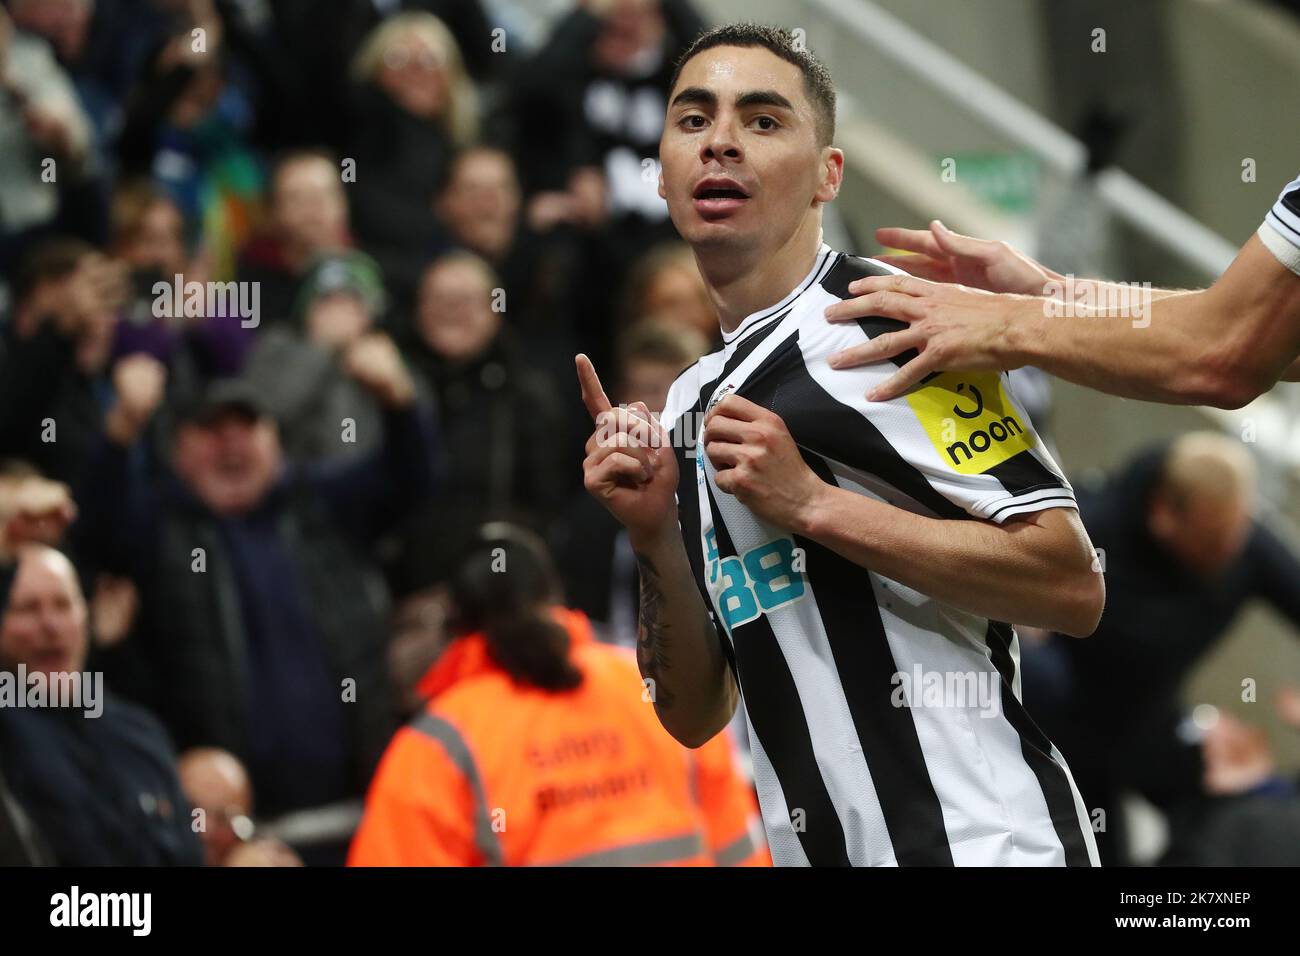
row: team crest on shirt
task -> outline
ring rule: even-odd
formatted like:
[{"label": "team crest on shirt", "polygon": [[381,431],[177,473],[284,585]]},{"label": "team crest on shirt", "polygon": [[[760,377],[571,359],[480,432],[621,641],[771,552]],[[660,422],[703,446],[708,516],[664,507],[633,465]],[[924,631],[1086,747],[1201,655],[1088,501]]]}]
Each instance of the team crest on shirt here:
[{"label": "team crest on shirt", "polygon": [[709,403],[705,411],[706,415],[729,394],[735,391],[735,385],[731,384],[726,384],[717,392]]},{"label": "team crest on shirt", "polygon": [[930,380],[926,386],[906,395],[906,399],[916,414],[944,465],[961,474],[981,474],[1035,445],[1035,437],[1007,397],[1000,374],[994,373],[945,372]]}]

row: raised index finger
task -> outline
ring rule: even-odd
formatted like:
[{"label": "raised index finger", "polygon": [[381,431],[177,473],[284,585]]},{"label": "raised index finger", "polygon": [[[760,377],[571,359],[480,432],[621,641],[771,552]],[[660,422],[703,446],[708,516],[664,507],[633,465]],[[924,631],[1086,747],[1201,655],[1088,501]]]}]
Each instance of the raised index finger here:
[{"label": "raised index finger", "polygon": [[581,353],[576,356],[575,361],[583,401],[594,422],[600,414],[611,410],[612,406],[604,391],[593,365],[586,355]]}]

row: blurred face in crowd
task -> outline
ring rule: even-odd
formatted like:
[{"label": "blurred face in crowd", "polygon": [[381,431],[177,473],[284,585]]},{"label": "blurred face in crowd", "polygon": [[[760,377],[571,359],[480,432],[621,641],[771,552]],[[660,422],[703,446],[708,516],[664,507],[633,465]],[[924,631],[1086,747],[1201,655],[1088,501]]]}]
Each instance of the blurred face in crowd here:
[{"label": "blurred face in crowd", "polygon": [[272,200],[272,218],[277,232],[295,254],[302,255],[337,248],[345,244],[348,227],[348,211],[339,170],[323,157],[309,156],[286,161],[277,172]]},{"label": "blurred face in crowd", "polygon": [[126,301],[129,291],[129,278],[126,267],[120,262],[96,252],[82,257],[72,275],[62,283],[56,311],[76,337],[75,362],[84,374],[92,375],[103,369],[108,363],[117,322],[118,310]]},{"label": "blurred face in crowd", "polygon": [[393,632],[388,651],[389,672],[398,690],[404,713],[412,713],[419,709],[423,700],[418,688],[420,680],[441,654],[449,640],[446,625],[449,608],[449,599],[446,587],[432,587],[410,594],[401,601],[393,616]]},{"label": "blurred face in crowd", "polygon": [[[169,113],[170,121],[181,130],[191,128],[204,119],[220,99],[224,83],[221,67],[216,62],[194,66],[194,75],[174,102]],[[178,41],[188,44],[190,40],[189,36],[181,36]]]},{"label": "blurred face in crowd", "polygon": [[443,357],[454,362],[469,361],[485,351],[499,330],[501,316],[492,309],[492,288],[489,276],[483,267],[471,259],[453,258],[433,264],[426,273],[420,287],[417,324],[420,335],[429,348]]},{"label": "blurred face in crowd", "polygon": [[1149,522],[1153,535],[1178,562],[1201,578],[1212,579],[1222,574],[1241,553],[1252,527],[1253,496],[1246,493],[1179,493],[1166,490],[1156,494],[1152,501]]},{"label": "blurred face in crowd", "polygon": [[613,0],[610,11],[605,15],[594,49],[594,57],[598,66],[615,73],[642,72],[637,69],[639,59],[659,51],[664,39],[665,25],[659,0]]},{"label": "blurred face in crowd", "polygon": [[343,349],[369,331],[372,325],[372,317],[362,300],[354,293],[347,291],[341,291],[317,297],[309,306],[305,318],[305,329],[310,340],[325,349],[335,351]]},{"label": "blurred face in crowd", "polygon": [[282,455],[276,426],[269,417],[253,418],[241,410],[230,409],[220,413],[209,423],[187,422],[178,427],[175,443],[174,463],[177,474],[190,490],[214,513],[220,515],[238,515],[250,511],[260,503],[279,476],[282,466]]},{"label": "blurred face in crowd", "polygon": [[1257,482],[1254,460],[1239,442],[1215,432],[1190,432],[1173,442],[1165,457],[1161,479],[1149,501],[1148,526],[1152,537],[1179,563],[1194,575],[1210,580],[1222,574],[1240,554],[1252,529]]},{"label": "blurred face in crowd", "polygon": [[1276,765],[1266,732],[1263,728],[1247,724],[1226,711],[1219,711],[1215,722],[1206,732],[1202,742],[1202,751],[1204,767],[1203,784],[1208,794],[1217,796],[1239,794],[1256,787],[1276,772]]},{"label": "blurred face in crowd", "polygon": [[240,840],[233,823],[241,817],[248,818],[252,812],[252,798],[250,782],[242,764],[228,752],[214,748],[195,748],[184,753],[178,758],[177,767],[181,787],[194,808],[203,810],[206,825],[199,835],[204,847],[206,866],[220,866]]},{"label": "blurred face in crowd", "polygon": [[[96,252],[79,256],[71,272],[42,279],[23,302],[23,317],[18,320],[24,335],[33,332],[32,319],[50,317],[78,343],[79,363],[84,369],[89,367],[82,360],[82,353],[92,352],[99,358],[106,358],[117,317],[116,310],[123,305],[129,292],[129,279],[126,268],[120,263]],[[89,364],[97,367],[96,361]]]},{"label": "blurred face in crowd", "polygon": [[183,219],[177,207],[169,201],[161,199],[150,203],[144,212],[135,231],[118,247],[117,254],[133,269],[156,269],[159,274],[169,277],[185,271],[185,248],[183,234]]},{"label": "blurred face in crowd", "polygon": [[660,195],[666,198],[673,224],[698,255],[773,256],[809,230],[820,230],[820,205],[835,198],[842,169],[842,153],[819,143],[816,115],[799,68],[763,48],[723,46],[705,50],[686,62],[672,92],[660,148],[661,164]]},{"label": "blurred face in crowd", "polygon": [[708,296],[707,290],[692,257],[688,256],[670,262],[655,272],[646,285],[639,311],[641,315],[683,324],[698,330],[711,339],[717,332],[718,316]]},{"label": "blurred face in crowd", "polygon": [[639,401],[644,403],[648,409],[657,412],[665,409],[668,392],[673,382],[682,370],[674,364],[642,359],[631,359],[624,364],[619,400],[620,403],[629,405]]},{"label": "blurred face in crowd", "polygon": [[39,35],[49,41],[63,62],[73,62],[78,59],[84,47],[93,7],[92,0],[14,0],[9,6],[14,23],[19,29]]},{"label": "blurred face in crowd", "polygon": [[23,663],[30,672],[41,672],[47,675],[81,671],[88,650],[87,609],[75,571],[66,556],[41,544],[24,547],[20,553],[8,605],[0,624],[0,663],[11,668]]},{"label": "blurred face in crowd", "polygon": [[508,251],[516,230],[521,204],[520,190],[512,162],[506,153],[493,149],[473,149],[460,156],[454,165],[449,182],[440,199],[438,212],[453,234],[462,244],[492,261],[497,261]]},{"label": "blurred face in crowd", "polygon": [[442,116],[447,108],[450,90],[448,73],[443,55],[432,42],[417,31],[406,31],[392,40],[384,51],[374,82],[398,105],[415,116],[431,120]]}]

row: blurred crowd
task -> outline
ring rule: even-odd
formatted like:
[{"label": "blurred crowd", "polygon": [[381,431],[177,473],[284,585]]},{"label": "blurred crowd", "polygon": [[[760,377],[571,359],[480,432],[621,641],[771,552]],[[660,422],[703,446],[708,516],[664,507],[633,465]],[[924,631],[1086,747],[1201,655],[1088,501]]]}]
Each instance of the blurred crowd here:
[{"label": "blurred crowd", "polygon": [[[691,255],[676,239],[656,189],[655,165],[671,65],[704,24],[685,0],[10,0],[0,10],[0,274],[0,565],[6,606],[0,660],[7,672],[102,672],[108,689],[100,720],[57,721],[47,711],[0,708],[0,768],[11,845],[28,857],[64,863],[341,862],[376,764],[396,729],[428,701],[420,685],[462,619],[450,587],[489,520],[537,537],[560,582],[555,594],[516,604],[530,620],[553,604],[588,612],[600,645],[633,644],[636,576],[616,527],[585,497],[579,465],[589,424],[574,384],[572,354],[581,349],[597,360],[618,399],[660,407],[674,375],[710,347],[718,326]],[[502,630],[490,615],[475,626],[491,640]],[[722,769],[743,781],[731,754]]]},{"label": "blurred crowd", "polygon": [[[656,157],[673,61],[704,25],[688,0],[4,0],[0,27],[0,674],[103,674],[96,720],[72,708],[0,707],[0,863],[294,865],[352,863],[603,862],[764,863],[740,739],[688,755],[658,727],[625,649],[636,642],[637,573],[625,532],[581,487],[582,444],[590,428],[573,379],[572,354],[586,351],[609,384],[611,400],[661,408],[674,376],[715,344],[719,326],[689,250],[677,241],[656,188]],[[1125,862],[1119,796],[1143,791],[1176,821],[1176,861],[1245,862],[1241,832],[1300,833],[1295,784],[1278,774],[1259,732],[1223,714],[1214,731],[1188,736],[1175,697],[1178,684],[1249,597],[1264,596],[1300,625],[1295,554],[1252,516],[1253,473],[1240,451],[1206,438],[1155,451],[1081,505],[1095,544],[1132,570],[1110,575],[1104,632],[1084,643],[1042,634],[1025,640],[1026,703],[1071,762],[1090,807],[1106,808],[1108,862]],[[579,805],[624,835],[617,855],[578,832],[555,844],[528,838],[556,808]],[[570,773],[500,826],[482,794]],[[1121,667],[1144,683],[1121,709],[1109,684]],[[495,559],[512,561],[517,572],[482,577]],[[1162,760],[1130,746],[1140,728]],[[1300,727],[1300,707],[1288,696],[1278,706]],[[379,781],[354,845],[370,782]]]}]

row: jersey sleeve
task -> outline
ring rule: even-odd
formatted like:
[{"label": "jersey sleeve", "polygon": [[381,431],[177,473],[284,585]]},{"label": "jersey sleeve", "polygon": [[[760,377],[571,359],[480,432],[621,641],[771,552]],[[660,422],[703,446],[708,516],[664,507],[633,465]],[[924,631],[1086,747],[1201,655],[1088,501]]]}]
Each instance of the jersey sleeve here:
[{"label": "jersey sleeve", "polygon": [[814,452],[831,460],[835,481],[906,507],[900,496],[941,518],[972,517],[1000,523],[1017,516],[1057,507],[1077,508],[1073,489],[1047,450],[1021,404],[1015,398],[1006,372],[945,372],[932,375],[904,395],[886,402],[868,402],[866,393],[898,371],[892,360],[854,369],[831,369],[827,364],[828,355],[904,325],[891,319],[870,318],[854,323],[823,323],[825,330],[814,325],[800,342],[810,383],[807,404],[822,410],[815,419],[803,421],[800,434]]},{"label": "jersey sleeve", "polygon": [[1285,187],[1274,205],[1267,214],[1257,233],[1260,239],[1283,265],[1300,276],[1300,176]]}]

